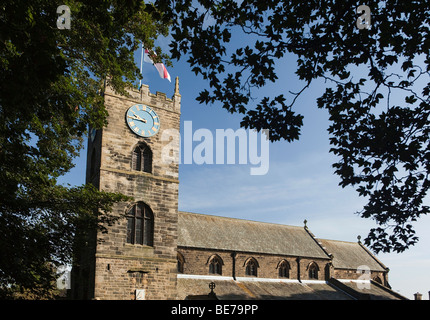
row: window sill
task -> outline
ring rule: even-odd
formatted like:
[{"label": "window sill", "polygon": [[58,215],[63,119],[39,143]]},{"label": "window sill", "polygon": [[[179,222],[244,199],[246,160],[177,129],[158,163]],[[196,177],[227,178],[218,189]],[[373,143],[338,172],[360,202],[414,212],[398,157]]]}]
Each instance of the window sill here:
[{"label": "window sill", "polygon": [[154,247],[153,246],[138,244],[125,243],[125,246],[128,247],[133,248],[137,248],[146,250],[150,250],[152,249],[153,251]]}]

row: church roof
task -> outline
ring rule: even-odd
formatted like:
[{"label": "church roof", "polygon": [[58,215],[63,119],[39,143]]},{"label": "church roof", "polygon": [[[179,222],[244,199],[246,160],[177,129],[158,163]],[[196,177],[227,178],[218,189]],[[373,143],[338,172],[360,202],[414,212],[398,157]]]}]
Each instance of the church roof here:
[{"label": "church roof", "polygon": [[208,215],[185,212],[179,212],[178,235],[178,246],[187,247],[234,251],[261,253],[317,258],[329,258],[313,237],[302,227],[284,225]]},{"label": "church roof", "polygon": [[321,242],[327,253],[332,254],[333,258],[332,262],[334,267],[338,269],[348,269],[357,270],[361,266],[367,266],[370,270],[375,271],[386,271],[386,267],[378,260],[365,248],[360,243],[354,242],[349,242],[333,240],[321,239],[317,240]]},{"label": "church roof", "polygon": [[218,300],[312,300],[351,300],[354,298],[340,290],[331,286],[325,282],[301,283],[297,281],[290,282],[258,281],[235,281],[231,279],[227,280],[216,280],[193,278],[186,278],[178,277],[177,282],[178,293],[177,298],[181,300],[186,298],[191,295],[198,295],[202,296],[209,293],[208,284],[213,281],[216,285],[214,291]]},{"label": "church roof", "polygon": [[222,277],[214,279],[208,279],[203,277],[195,276],[178,275],[177,282],[177,299],[187,299],[191,296],[197,296],[200,298],[209,293],[209,285],[212,281],[215,285],[214,292],[218,300],[309,300],[406,300],[406,298],[388,288],[381,285],[371,280],[366,287],[357,285],[357,281],[351,280],[343,280],[342,282],[334,279],[327,281],[308,281],[304,282],[294,281],[277,281],[261,279],[249,279],[236,281],[232,279],[221,279]]}]

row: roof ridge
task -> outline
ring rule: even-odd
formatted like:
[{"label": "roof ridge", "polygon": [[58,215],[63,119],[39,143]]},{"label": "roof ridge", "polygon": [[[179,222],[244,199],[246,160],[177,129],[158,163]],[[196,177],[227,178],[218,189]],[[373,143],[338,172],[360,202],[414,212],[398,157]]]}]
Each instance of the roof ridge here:
[{"label": "roof ridge", "polygon": [[268,224],[277,226],[288,227],[297,228],[301,229],[304,227],[299,226],[284,224],[272,222],[262,221],[253,220],[240,218],[234,217],[218,216],[220,215],[208,214],[198,213],[186,211],[178,211],[179,214],[188,214],[195,215],[206,216],[224,219],[229,220],[235,220],[247,222],[258,223]]},{"label": "roof ridge", "polygon": [[323,244],[321,241],[321,239],[317,238],[309,229],[306,225],[305,228],[304,228],[311,237],[323,251],[330,259],[333,259],[333,254],[327,250],[327,249]]},{"label": "roof ridge", "polygon": [[[352,253],[348,250],[360,250],[356,253],[360,255],[362,254],[365,255],[370,259],[367,263],[369,263],[369,266],[373,265],[372,268],[376,268],[384,270],[389,270],[365,245],[360,242],[355,242],[339,240],[323,239],[318,239],[323,243],[325,243],[328,249],[333,251],[334,258],[338,258],[341,254],[343,262],[340,262],[341,263],[345,264],[345,261],[349,261],[349,265],[351,261],[350,258]],[[346,252],[348,252],[349,257],[346,257]],[[353,267],[355,268],[359,265],[357,264]],[[353,244],[354,248],[351,248]],[[336,263],[339,263],[338,259]],[[362,256],[365,260],[364,256]]]},{"label": "roof ridge", "polygon": [[326,241],[341,242],[353,244],[358,244],[360,243],[352,241],[340,240],[330,239],[316,238],[319,240]]},{"label": "roof ridge", "polygon": [[384,265],[376,256],[375,254],[370,251],[367,247],[360,242],[358,243],[371,257],[372,258],[385,269],[388,270],[390,269]]}]

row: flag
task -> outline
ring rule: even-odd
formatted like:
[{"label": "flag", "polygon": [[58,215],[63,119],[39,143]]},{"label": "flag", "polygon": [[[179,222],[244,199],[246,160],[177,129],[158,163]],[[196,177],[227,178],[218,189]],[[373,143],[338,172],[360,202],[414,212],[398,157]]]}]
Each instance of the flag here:
[{"label": "flag", "polygon": [[[163,63],[154,63],[150,56],[150,54],[149,50],[148,49],[144,49],[144,61],[148,63],[152,63],[155,67],[157,70],[161,78],[166,79],[168,79],[170,83],[171,81],[171,77]],[[156,53],[152,52],[150,53],[155,55],[155,54]]]},{"label": "flag", "polygon": [[149,53],[148,49],[144,49],[144,61],[148,63],[152,63],[153,65],[153,62],[151,58],[149,57]]}]

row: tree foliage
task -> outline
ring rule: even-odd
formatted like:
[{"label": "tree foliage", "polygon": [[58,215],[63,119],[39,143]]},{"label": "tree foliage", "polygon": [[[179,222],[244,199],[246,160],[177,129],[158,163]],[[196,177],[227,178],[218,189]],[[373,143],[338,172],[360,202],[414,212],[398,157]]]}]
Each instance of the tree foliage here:
[{"label": "tree foliage", "polygon": [[[73,160],[81,149],[88,127],[99,128],[106,124],[106,111],[103,105],[103,89],[105,80],[119,92],[125,94],[124,87],[132,84],[140,75],[134,61],[134,53],[142,41],[151,46],[160,34],[167,35],[168,27],[161,13],[139,1],[64,1],[60,3],[44,0],[4,0],[0,6],[0,203],[0,288],[3,298],[15,289],[30,290],[37,295],[44,295],[51,288],[54,267],[71,261],[72,238],[79,223],[86,223],[94,227],[101,227],[106,221],[114,203],[128,199],[118,194],[99,192],[90,186],[76,187],[65,187],[58,184],[56,179],[73,168]],[[70,6],[72,19],[70,29],[57,29],[57,8],[60,4]]]},{"label": "tree foliage", "polygon": [[[230,112],[243,114],[242,126],[246,128],[270,129],[270,141],[283,140],[292,141],[299,138],[303,117],[296,111],[299,96],[317,79],[326,79],[327,89],[317,101],[318,107],[328,110],[331,123],[329,127],[331,150],[340,159],[333,165],[342,187],[354,186],[361,196],[367,197],[368,203],[359,214],[363,217],[375,219],[379,226],[371,230],[365,241],[375,251],[402,251],[419,241],[411,223],[430,211],[424,200],[429,188],[430,156],[429,136],[430,6],[429,1],[365,1],[371,12],[370,29],[358,29],[356,22],[361,13],[357,13],[360,1],[314,0],[308,1],[216,0],[159,0],[154,3],[173,21],[171,50],[172,58],[186,57],[193,71],[209,81],[209,88],[199,93],[198,100],[206,104],[218,102]],[[265,97],[256,102],[253,96],[256,90],[278,80],[276,62],[289,54],[294,54],[297,62],[296,76],[303,82],[303,88],[297,93],[280,92],[276,97]],[[231,41],[239,32],[242,41]]]}]

